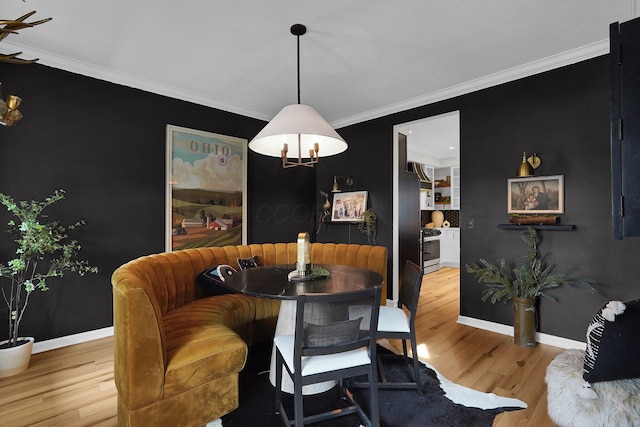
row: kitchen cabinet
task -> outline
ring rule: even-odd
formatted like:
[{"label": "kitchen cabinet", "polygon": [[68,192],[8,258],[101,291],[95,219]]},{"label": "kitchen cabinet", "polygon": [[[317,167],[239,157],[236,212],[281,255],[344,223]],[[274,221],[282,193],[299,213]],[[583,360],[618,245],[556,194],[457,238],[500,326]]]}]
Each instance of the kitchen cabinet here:
[{"label": "kitchen cabinet", "polygon": [[460,166],[452,166],[451,169],[451,210],[460,210]]},{"label": "kitchen cabinet", "polygon": [[434,175],[434,167],[426,165],[422,165],[422,169],[427,177],[430,181],[429,183],[425,182],[420,182],[420,210],[434,210],[434,193],[433,189]]},{"label": "kitchen cabinet", "polygon": [[444,266],[460,268],[460,228],[456,227],[452,227],[450,228],[438,228],[441,232],[440,245],[440,265]]},{"label": "kitchen cabinet", "polygon": [[400,265],[404,265],[407,259],[419,265],[421,261],[420,248],[420,236],[421,222],[418,197],[419,187],[418,181],[414,173],[400,171],[398,185],[399,192],[398,197],[399,206],[403,207],[399,211],[398,225],[399,251],[399,257]]},{"label": "kitchen cabinet", "polygon": [[434,202],[436,209],[451,210],[460,210],[460,166],[451,166],[451,167],[435,169],[434,191],[435,193]]}]

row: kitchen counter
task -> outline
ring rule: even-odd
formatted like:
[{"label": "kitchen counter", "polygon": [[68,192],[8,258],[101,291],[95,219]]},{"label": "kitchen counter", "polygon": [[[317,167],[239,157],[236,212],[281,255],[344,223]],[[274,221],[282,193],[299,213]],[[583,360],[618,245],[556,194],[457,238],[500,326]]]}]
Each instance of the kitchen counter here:
[{"label": "kitchen counter", "polygon": [[441,227],[436,228],[441,232],[440,247],[440,265],[450,267],[460,268],[460,227],[451,227],[447,228]]}]

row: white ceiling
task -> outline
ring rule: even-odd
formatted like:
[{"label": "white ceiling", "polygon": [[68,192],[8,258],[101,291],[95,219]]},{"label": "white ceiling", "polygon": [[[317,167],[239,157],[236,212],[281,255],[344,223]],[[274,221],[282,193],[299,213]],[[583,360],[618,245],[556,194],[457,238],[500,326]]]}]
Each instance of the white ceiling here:
[{"label": "white ceiling", "polygon": [[407,136],[407,160],[426,164],[437,167],[459,165],[460,149],[460,115],[458,110],[406,123],[396,125],[395,131]]},{"label": "white ceiling", "polygon": [[[23,58],[39,57],[42,64],[269,121],[283,106],[297,102],[296,71],[296,38],[288,32],[291,25],[298,22],[308,26],[308,33],[300,38],[302,102],[312,105],[337,128],[607,53],[609,23],[627,21],[637,16],[640,0],[486,0],[482,1],[390,0],[251,0],[106,0],[2,0],[1,19],[14,19],[30,11],[38,11],[30,20],[53,17],[52,21],[8,37],[0,45],[0,53],[23,51]],[[11,82],[3,82],[7,91]]]}]

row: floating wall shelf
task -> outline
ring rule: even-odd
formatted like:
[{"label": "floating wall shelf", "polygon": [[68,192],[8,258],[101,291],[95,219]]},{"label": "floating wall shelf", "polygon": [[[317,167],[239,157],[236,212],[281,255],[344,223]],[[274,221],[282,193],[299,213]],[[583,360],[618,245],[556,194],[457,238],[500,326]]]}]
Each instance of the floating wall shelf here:
[{"label": "floating wall shelf", "polygon": [[510,223],[508,224],[497,224],[497,229],[512,230],[522,230],[526,229],[530,227],[537,230],[543,230],[566,231],[570,231],[575,230],[576,226],[572,224],[514,224]]}]

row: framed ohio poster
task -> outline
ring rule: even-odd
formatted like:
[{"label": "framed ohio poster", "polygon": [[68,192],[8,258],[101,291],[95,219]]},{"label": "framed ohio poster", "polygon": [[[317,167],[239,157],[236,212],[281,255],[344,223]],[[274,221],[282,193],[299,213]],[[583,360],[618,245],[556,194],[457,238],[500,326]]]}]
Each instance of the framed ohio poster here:
[{"label": "framed ohio poster", "polygon": [[246,244],[246,202],[247,198],[246,181],[247,140],[230,136],[190,129],[167,124],[166,137],[166,251],[198,247],[220,246]]}]

